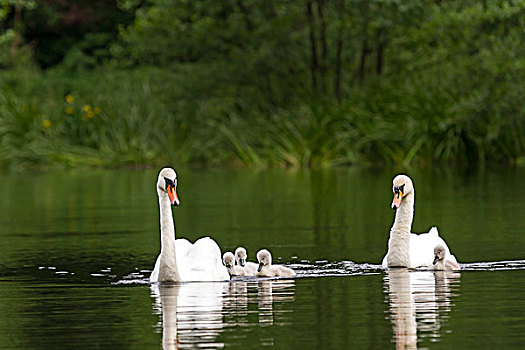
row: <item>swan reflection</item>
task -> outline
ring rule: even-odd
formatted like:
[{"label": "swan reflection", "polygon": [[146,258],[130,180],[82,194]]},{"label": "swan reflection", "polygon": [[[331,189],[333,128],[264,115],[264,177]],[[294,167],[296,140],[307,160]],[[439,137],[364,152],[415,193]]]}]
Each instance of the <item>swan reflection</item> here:
[{"label": "swan reflection", "polygon": [[282,324],[286,318],[276,315],[275,305],[282,302],[294,301],[295,284],[294,280],[264,280],[254,279],[223,282],[157,284],[151,285],[152,295],[155,299],[155,310],[162,314],[162,339],[163,349],[177,349],[187,347],[224,347],[225,344],[219,341],[220,334],[227,328],[241,326],[254,326],[253,317],[257,317],[259,326],[269,326],[275,324]]},{"label": "swan reflection", "polygon": [[390,269],[384,275],[385,289],[389,296],[390,309],[395,341],[397,349],[417,349],[419,340],[429,337],[431,341],[436,341],[440,336],[440,330],[447,318],[452,306],[450,299],[452,295],[451,287],[459,283],[460,274],[447,271],[410,271],[406,269]]},{"label": "swan reflection", "polygon": [[160,284],[152,285],[152,294],[156,299],[156,309],[162,313],[162,339],[163,349],[177,349],[189,344],[204,343],[210,345],[223,346],[223,343],[216,343],[217,337],[223,330],[222,317],[223,298],[228,287],[228,282],[204,282],[202,283],[194,283]]}]

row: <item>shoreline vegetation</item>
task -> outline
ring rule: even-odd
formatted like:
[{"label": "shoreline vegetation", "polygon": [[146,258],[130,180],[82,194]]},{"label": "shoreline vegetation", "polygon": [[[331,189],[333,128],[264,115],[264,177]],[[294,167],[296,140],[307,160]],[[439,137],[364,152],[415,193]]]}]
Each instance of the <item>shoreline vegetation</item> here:
[{"label": "shoreline vegetation", "polygon": [[[260,3],[227,3],[203,2],[151,1],[122,1],[117,11],[128,13],[127,22],[114,22],[119,31],[99,51],[93,50],[93,36],[82,36],[64,52],[62,59],[48,67],[39,62],[38,46],[31,46],[22,28],[15,35],[7,29],[0,29],[0,49],[11,49],[9,55],[0,55],[0,168],[155,166],[169,164],[205,167],[231,166],[252,167],[309,167],[402,165],[409,166],[499,164],[525,165],[525,41],[525,1],[476,2],[407,1],[404,8],[397,1],[324,1],[272,4],[278,8],[266,8]],[[21,28],[46,1],[28,1],[39,6],[22,10],[21,25],[9,12],[1,18],[4,27]],[[177,25],[165,24],[171,18]]]}]

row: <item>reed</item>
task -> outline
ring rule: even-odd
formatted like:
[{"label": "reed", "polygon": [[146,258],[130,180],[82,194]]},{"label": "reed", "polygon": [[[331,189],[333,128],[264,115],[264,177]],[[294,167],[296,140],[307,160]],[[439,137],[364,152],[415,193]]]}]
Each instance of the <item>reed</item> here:
[{"label": "reed", "polygon": [[70,77],[57,72],[5,72],[0,75],[0,83],[5,87],[0,93],[0,164],[4,167],[96,166],[153,165],[172,163],[202,166],[321,167],[348,165],[376,166],[385,164],[426,165],[437,163],[468,164],[490,162],[523,163],[525,151],[525,116],[518,97],[524,92],[513,85],[493,85],[460,90],[449,83],[429,83],[425,76],[399,81],[392,79],[357,88],[344,101],[295,101],[286,106],[265,106],[257,97],[234,97],[230,94],[196,97],[195,91],[188,91],[182,75],[174,71],[145,68],[127,71],[102,70]]}]

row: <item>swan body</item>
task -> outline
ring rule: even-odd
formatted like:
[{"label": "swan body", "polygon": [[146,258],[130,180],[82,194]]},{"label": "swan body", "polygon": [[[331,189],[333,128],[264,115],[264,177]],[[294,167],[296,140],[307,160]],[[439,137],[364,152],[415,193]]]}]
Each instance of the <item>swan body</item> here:
[{"label": "swan body", "polygon": [[296,273],[291,269],[282,265],[272,265],[272,259],[271,254],[267,249],[262,249],[257,253],[257,257],[259,264],[257,271],[257,276],[266,277],[295,277]]},{"label": "swan body", "polygon": [[445,250],[442,245],[437,245],[434,249],[434,259],[433,264],[435,270],[460,270],[460,267],[456,260],[456,258],[452,255],[447,255]]},{"label": "swan body", "polygon": [[393,183],[394,200],[391,208],[396,209],[396,213],[394,223],[390,231],[390,237],[388,243],[388,251],[382,262],[383,268],[394,267],[402,267],[415,268],[420,267],[433,268],[434,253],[434,249],[437,245],[441,245],[450,259],[457,263],[456,259],[451,253],[446,243],[440,236],[436,227],[432,227],[428,233],[419,234],[411,233],[412,224],[414,212],[414,205],[415,191],[411,179],[405,175],[399,175],[394,178]]},{"label": "swan body", "polygon": [[222,265],[221,251],[216,242],[209,237],[203,237],[192,243],[185,239],[175,239],[175,229],[171,207],[172,205],[177,206],[180,202],[176,193],[177,175],[172,168],[163,168],[159,174],[157,184],[157,191],[159,199],[161,240],[161,250],[150,278],[150,282],[161,282],[170,281],[175,282],[198,281],[218,281],[229,280],[229,275],[226,267]]},{"label": "swan body", "polygon": [[244,276],[256,276],[257,272],[258,264],[252,262],[248,262],[247,259],[247,254],[246,249],[242,247],[238,247],[235,251],[235,264],[242,268],[243,270]]}]

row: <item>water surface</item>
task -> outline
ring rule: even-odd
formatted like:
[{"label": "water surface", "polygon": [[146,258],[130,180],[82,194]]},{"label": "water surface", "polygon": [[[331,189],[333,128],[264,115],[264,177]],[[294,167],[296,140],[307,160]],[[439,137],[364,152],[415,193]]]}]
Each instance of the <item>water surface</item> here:
[{"label": "water surface", "polygon": [[155,189],[156,170],[82,170],[42,173],[16,173],[0,175],[0,311],[0,348],[13,349],[93,349],[97,348],[122,349],[195,348],[238,348],[259,349],[264,347],[318,349],[365,348],[519,348],[525,340],[525,264],[523,255],[525,224],[525,169],[461,171],[457,170],[410,171],[417,192],[413,232],[425,232],[435,224],[462,265],[461,273],[396,270],[384,273],[378,265],[386,251],[388,232],[393,220],[391,182],[396,171],[343,169],[320,171],[259,170],[178,170],[181,206],[174,209],[177,235],[193,240],[210,234],[224,250],[234,250],[239,244],[247,248],[251,261],[259,248],[270,248],[276,262],[288,264],[300,273],[296,280],[242,279],[224,283],[188,283],[151,286],[146,282],[159,250],[158,206]]}]

